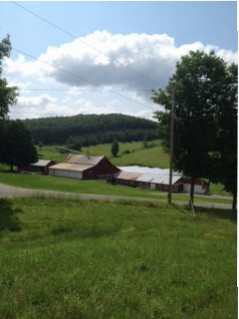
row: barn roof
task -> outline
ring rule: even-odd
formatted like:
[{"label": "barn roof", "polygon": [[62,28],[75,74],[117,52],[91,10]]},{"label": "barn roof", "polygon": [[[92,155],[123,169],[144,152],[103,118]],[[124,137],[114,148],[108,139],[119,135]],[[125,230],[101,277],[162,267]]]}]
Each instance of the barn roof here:
[{"label": "barn roof", "polygon": [[134,165],[136,166],[125,166],[119,167],[120,170],[130,172],[135,172],[143,174],[151,173],[152,174],[169,174],[169,169],[153,168],[144,166],[140,166]]},{"label": "barn roof", "polygon": [[143,174],[131,172],[120,171],[117,175],[117,179],[132,180],[130,181],[137,180],[137,178],[138,178]]},{"label": "barn roof", "polygon": [[70,171],[77,171],[82,172],[92,167],[92,165],[78,165],[70,163],[61,163],[54,165],[49,168],[52,169],[66,170]]},{"label": "barn roof", "polygon": [[40,159],[36,162],[31,164],[31,166],[44,167],[45,167],[51,163],[51,160],[46,160]]},{"label": "barn roof", "polygon": [[[121,170],[121,175],[118,176],[122,176],[121,179],[128,179],[126,174],[134,174],[138,174],[138,176],[135,180],[139,182],[149,183],[156,184],[163,184],[168,185],[169,183],[169,169],[152,168],[148,167],[132,166],[126,166],[118,168]],[[172,181],[173,185],[174,184],[182,177],[182,174],[178,172],[173,172]],[[125,173],[126,178],[123,178]],[[116,177],[119,178],[121,177]]]},{"label": "barn roof", "polygon": [[75,171],[82,172],[97,165],[104,157],[102,156],[97,156],[99,157],[87,155],[70,155],[61,163],[51,166],[52,169],[65,170],[71,171]]},{"label": "barn roof", "polygon": [[83,165],[87,165],[94,166],[98,164],[104,157],[103,156],[99,156],[83,155],[71,155],[65,159],[64,162],[65,163],[78,164]]}]

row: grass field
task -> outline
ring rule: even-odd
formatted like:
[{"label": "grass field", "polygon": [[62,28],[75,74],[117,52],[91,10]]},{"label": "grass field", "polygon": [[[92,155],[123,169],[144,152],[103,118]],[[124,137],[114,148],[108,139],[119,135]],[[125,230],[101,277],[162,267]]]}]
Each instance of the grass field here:
[{"label": "grass field", "polygon": [[[93,156],[105,156],[110,159],[113,164],[117,166],[134,165],[141,165],[164,168],[167,168],[169,160],[168,158],[168,154],[164,151],[160,141],[148,142],[149,148],[143,148],[143,142],[119,143],[120,150],[117,158],[112,157],[111,152],[111,144],[104,144],[82,148],[81,152],[77,152],[80,154],[89,154]],[[44,146],[40,148],[37,148],[39,156],[39,158],[50,159],[59,162],[65,159],[69,153],[77,153],[76,151],[70,150],[66,148],[58,146]]]},{"label": "grass field", "polygon": [[32,319],[36,318],[53,319],[71,319],[75,318],[93,319],[110,318],[121,319],[170,318],[214,319],[237,318],[236,255],[236,214],[228,211],[198,209],[195,218],[189,211],[160,204],[128,202],[97,202],[36,198],[0,200],[0,288],[1,292],[0,311],[0,318]]}]

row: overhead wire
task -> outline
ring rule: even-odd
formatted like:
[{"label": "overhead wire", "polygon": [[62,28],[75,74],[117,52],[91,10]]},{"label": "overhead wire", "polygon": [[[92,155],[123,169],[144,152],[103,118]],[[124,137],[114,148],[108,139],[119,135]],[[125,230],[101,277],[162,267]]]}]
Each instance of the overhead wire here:
[{"label": "overhead wire", "polygon": [[86,46],[109,58],[112,61],[114,61],[122,65],[126,68],[151,82],[158,85],[160,84],[157,81],[138,71],[125,64],[119,60],[115,58],[114,58],[100,50],[91,44],[90,44],[73,34],[55,24],[36,13],[28,9],[22,5],[14,1],[11,1],[11,3],[15,5],[29,13],[45,22],[50,25],[66,34],[75,39],[79,39],[77,40],[82,43]]},{"label": "overhead wire", "polygon": [[14,47],[12,47],[12,51],[13,50],[31,58],[45,64],[58,70],[59,71],[69,75],[78,79],[82,81],[84,81],[94,86],[101,88],[105,92],[109,92],[113,94],[126,99],[137,104],[143,105],[143,106],[151,109],[154,110],[152,107],[147,104],[143,103],[144,102],[137,101],[131,98],[121,94],[108,88],[97,83],[84,78],[79,75],[76,74],[54,65],[48,62],[38,58],[28,53],[18,49]]},{"label": "overhead wire", "polygon": [[[110,89],[74,73],[59,67],[51,64],[36,57],[28,53],[18,49],[12,47],[13,50],[31,58],[54,68],[69,75],[79,79],[80,80],[88,83],[99,88],[100,89],[111,93],[135,103],[151,109],[151,110],[155,111],[155,109],[149,105],[133,99],[127,96],[123,95],[117,92],[124,92],[147,91],[151,91],[150,89],[126,90],[120,90]],[[158,82],[154,80],[123,63],[119,60],[108,55],[100,50],[94,46],[84,41],[80,38],[64,29],[54,23],[34,12],[28,9],[22,5],[14,1],[10,1],[15,5],[41,20],[71,37],[78,40],[86,46],[109,58],[110,60],[122,65],[129,70],[153,83],[158,85]],[[23,88],[26,90],[33,91],[33,90],[37,91],[42,90],[40,89],[31,89]],[[47,90],[51,91],[56,90],[54,89],[42,89],[43,90]],[[78,90],[84,92],[86,90],[80,89]],[[74,89],[71,92],[78,91]],[[62,91],[62,89],[56,89],[57,90]],[[87,90],[89,91],[97,91],[95,90]]]}]

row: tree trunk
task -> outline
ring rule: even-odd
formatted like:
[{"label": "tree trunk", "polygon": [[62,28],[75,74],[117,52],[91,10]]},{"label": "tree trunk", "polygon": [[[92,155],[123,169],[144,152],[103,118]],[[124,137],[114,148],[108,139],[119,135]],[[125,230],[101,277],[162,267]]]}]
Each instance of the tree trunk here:
[{"label": "tree trunk", "polygon": [[237,209],[237,192],[234,192],[233,195],[232,209],[235,210]]},{"label": "tree trunk", "polygon": [[193,204],[194,200],[194,193],[195,183],[195,179],[193,176],[191,179],[191,183],[190,196],[191,204]]},{"label": "tree trunk", "polygon": [[13,164],[11,164],[10,167],[11,172],[13,172]]}]

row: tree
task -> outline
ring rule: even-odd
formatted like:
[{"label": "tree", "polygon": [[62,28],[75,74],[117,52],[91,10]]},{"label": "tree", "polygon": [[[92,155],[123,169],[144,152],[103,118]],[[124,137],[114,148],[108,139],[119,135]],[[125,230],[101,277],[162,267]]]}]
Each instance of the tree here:
[{"label": "tree", "polygon": [[27,166],[31,163],[36,162],[38,158],[36,149],[33,142],[31,135],[29,131],[24,124],[19,120],[14,121],[7,121],[5,127],[3,135],[2,154],[2,162],[11,166],[11,171],[13,171],[14,164],[20,168]]},{"label": "tree", "polygon": [[[175,123],[174,146],[174,168],[181,171],[192,179],[190,196],[193,203],[195,179],[209,174],[208,169],[209,163],[217,152],[219,143],[218,136],[219,131],[222,130],[218,117],[219,110],[225,100],[224,94],[228,94],[228,90],[225,86],[228,70],[226,63],[212,51],[208,54],[199,51],[195,52],[191,52],[187,55],[182,57],[181,61],[176,64],[176,71],[170,80],[165,90],[153,91],[152,98],[154,102],[164,106],[166,112],[156,112],[155,116],[159,121],[161,135],[164,139],[164,146],[169,149],[168,140],[169,122],[169,111],[171,107],[171,99],[172,85],[174,86],[175,94],[175,110],[174,117]],[[230,99],[227,95],[228,104]]]},{"label": "tree", "polygon": [[116,157],[119,151],[119,144],[115,139],[112,144],[111,151],[111,152],[114,158],[115,157]]},{"label": "tree", "polygon": [[9,57],[11,52],[11,46],[10,37],[8,34],[0,43],[0,119],[4,119],[7,115],[9,112],[9,106],[11,106],[17,102],[18,90],[17,86],[9,87],[6,79],[5,78],[1,78],[2,70],[2,61],[4,57]]},{"label": "tree", "polygon": [[221,182],[224,186],[226,191],[231,192],[233,196],[232,208],[236,210],[237,202],[237,127],[238,97],[238,69],[237,65],[233,64],[227,68],[227,72],[224,80],[224,84],[222,89],[223,97],[219,107],[219,110],[217,116],[219,122],[218,143],[218,149],[212,156],[214,159],[210,168],[211,176],[212,181]]}]

